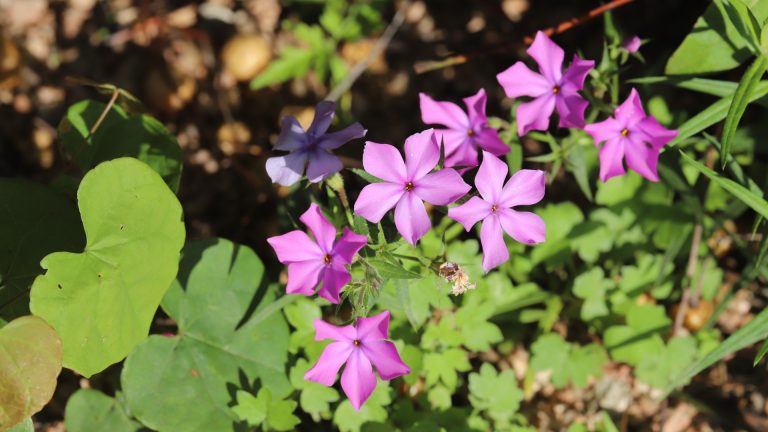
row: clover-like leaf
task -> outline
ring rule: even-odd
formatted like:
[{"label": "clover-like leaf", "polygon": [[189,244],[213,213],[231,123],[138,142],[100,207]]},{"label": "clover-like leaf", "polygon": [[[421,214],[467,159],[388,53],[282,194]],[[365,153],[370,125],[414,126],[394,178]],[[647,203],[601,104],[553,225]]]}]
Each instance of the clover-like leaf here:
[{"label": "clover-like leaf", "polygon": [[599,267],[594,267],[590,270],[581,274],[574,279],[573,292],[575,296],[584,300],[581,309],[581,318],[588,321],[600,317],[607,316],[609,312],[608,306],[606,300],[606,293],[615,286],[612,280],[606,278],[603,269]]},{"label": "clover-like leaf", "polygon": [[602,375],[602,367],[608,362],[608,357],[603,347],[596,344],[591,344],[584,346],[580,346],[566,342],[559,334],[551,333],[540,337],[532,346],[532,352],[531,367],[537,371],[551,370],[552,374],[551,380],[554,385],[559,388],[565,387],[570,383],[576,387],[585,387],[590,377],[597,378]]},{"label": "clover-like leaf", "polygon": [[497,325],[489,321],[494,312],[494,305],[489,303],[474,305],[467,305],[460,308],[455,315],[455,322],[464,339],[464,345],[471,350],[480,352],[489,350],[491,345],[503,341],[503,335]]},{"label": "clover-like leaf", "polygon": [[189,242],[183,251],[178,278],[163,300],[162,307],[178,323],[179,335],[172,337],[153,335],[139,345],[126,359],[121,379],[128,405],[133,415],[147,426],[159,430],[208,431],[230,431],[240,419],[230,408],[232,400],[231,387],[242,388],[241,380],[247,379],[249,383],[257,379],[277,398],[285,396],[291,389],[285,374],[288,346],[288,327],[279,309],[296,297],[286,296],[275,302],[272,291],[265,292],[254,312],[249,306],[257,296],[264,269],[263,264],[251,249],[222,239]]},{"label": "clover-like leaf", "polygon": [[341,432],[358,432],[365,423],[370,422],[383,422],[389,417],[385,407],[392,403],[391,391],[389,382],[378,380],[376,387],[370,397],[362,406],[359,411],[355,411],[351,404],[348,400],[343,401],[337,408],[333,417],[333,421]]},{"label": "clover-like leaf", "polygon": [[114,399],[96,390],[88,389],[80,389],[71,396],[67,402],[65,413],[65,424],[67,432],[84,432],[99,431],[122,432],[135,432],[141,430],[141,425],[130,418],[121,405]]},{"label": "clover-like leaf", "polygon": [[297,405],[296,401],[290,400],[274,399],[269,389],[262,387],[255,397],[249,392],[241,390],[237,391],[237,404],[232,410],[243,420],[247,421],[252,426],[265,425],[265,430],[287,431],[292,430],[301,421],[293,413]]},{"label": "clover-like leaf", "polygon": [[62,367],[62,344],[55,330],[42,319],[34,316],[23,316],[12,321],[0,329],[0,430],[11,428],[39,410],[51,399],[57,384],[57,379]]},{"label": "clover-like leaf", "polygon": [[671,320],[667,316],[663,307],[656,305],[633,305],[629,310],[626,317],[627,324],[613,326],[607,329],[604,335],[604,343],[614,360],[625,362],[637,366],[650,353],[658,353],[665,347],[661,335],[671,326]]},{"label": "clover-like leaf", "polygon": [[657,389],[663,389],[684,371],[696,359],[697,353],[697,347],[696,340],[690,336],[684,337],[675,337],[669,340],[665,347],[661,350],[647,356],[638,364],[635,372],[639,380]]},{"label": "clover-like leaf", "polygon": [[299,399],[301,409],[312,416],[317,421],[329,418],[331,413],[330,404],[339,400],[339,395],[336,389],[329,387],[304,379],[304,374],[310,369],[311,365],[306,359],[300,358],[290,372],[290,380],[293,387],[302,392]]},{"label": "clover-like leaf", "polygon": [[425,353],[423,359],[424,370],[426,374],[426,385],[433,386],[441,380],[450,391],[454,391],[458,383],[458,372],[465,372],[471,369],[467,352],[458,348],[451,348],[440,352],[433,352]]},{"label": "clover-like leaf", "polygon": [[469,378],[470,401],[475,408],[485,411],[488,416],[496,422],[496,427],[507,426],[516,413],[524,396],[512,371],[507,369],[498,374],[489,363],[484,363],[481,367],[479,373],[470,373]]},{"label": "clover-like leaf", "polygon": [[87,240],[83,253],[56,252],[45,257],[40,265],[48,271],[36,279],[32,287],[30,309],[34,314],[43,318],[57,330],[64,345],[64,365],[87,377],[124,358],[138,342],[146,338],[151,321],[164,294],[176,275],[181,248],[185,237],[181,205],[157,173],[145,164],[133,158],[122,158],[100,164],[85,176],[78,191],[78,202]]}]

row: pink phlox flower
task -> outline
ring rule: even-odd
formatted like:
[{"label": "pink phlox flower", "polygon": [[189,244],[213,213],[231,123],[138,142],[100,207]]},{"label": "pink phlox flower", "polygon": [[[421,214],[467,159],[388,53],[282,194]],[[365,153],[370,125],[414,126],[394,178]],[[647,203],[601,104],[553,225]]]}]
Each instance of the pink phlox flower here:
[{"label": "pink phlox flower", "polygon": [[593,137],[596,147],[603,143],[599,150],[600,166],[600,179],[604,182],[615,176],[625,175],[624,161],[625,157],[628,168],[633,170],[650,181],[658,181],[657,167],[660,149],[677,136],[678,131],[665,129],[654,117],[648,115],[644,112],[640,98],[636,90],[632,89],[630,95],[625,102],[615,109],[614,116],[603,121],[585,126],[584,130]]},{"label": "pink phlox flower", "polygon": [[471,188],[454,169],[446,168],[432,172],[439,162],[440,156],[439,146],[434,138],[434,131],[430,129],[410,136],[405,141],[405,162],[397,149],[392,145],[366,142],[363,155],[363,166],[367,172],[384,181],[367,185],[361,192],[354,206],[355,213],[374,223],[378,223],[389,210],[395,207],[394,217],[396,227],[405,240],[414,245],[432,226],[423,201],[436,205],[446,205],[455,201],[468,192]]},{"label": "pink phlox flower", "polygon": [[634,53],[638,52],[642,44],[642,40],[636,35],[634,35],[623,42],[622,46],[626,51],[630,53]]},{"label": "pink phlox flower", "polygon": [[316,107],[315,116],[309,128],[305,131],[294,116],[283,117],[281,133],[273,149],[290,152],[287,155],[269,158],[266,162],[266,170],[273,182],[285,186],[289,186],[299,181],[303,177],[306,166],[306,174],[310,182],[316,183],[341,170],[343,166],[339,159],[330,152],[353,139],[364,137],[367,131],[359,123],[355,123],[342,130],[331,133],[326,133],[334,116],[336,104],[329,101],[322,101]]},{"label": "pink phlox flower", "polygon": [[497,131],[489,126],[486,114],[486,94],[484,89],[480,89],[475,95],[463,99],[467,109],[467,114],[458,106],[452,102],[436,101],[424,93],[420,93],[420,105],[422,121],[427,124],[436,124],[443,125],[447,129],[436,129],[435,134],[438,142],[442,141],[445,149],[445,167],[451,167],[462,166],[466,167],[478,165],[478,150],[485,150],[495,155],[500,156],[510,152],[509,147],[501,141]]},{"label": "pink phlox flower", "polygon": [[543,198],[545,190],[545,176],[543,171],[523,169],[517,172],[504,184],[508,169],[507,164],[488,152],[483,152],[483,159],[475,179],[475,185],[480,195],[473,197],[462,205],[448,209],[448,216],[462,224],[468,232],[478,222],[482,220],[480,236],[483,253],[483,268],[487,272],[506,261],[510,256],[503,237],[503,231],[518,242],[529,244],[541,243],[545,240],[546,223],[535,213],[513,210],[515,206],[536,204]]},{"label": "pink phlox flower", "polygon": [[356,233],[346,228],[340,238],[336,239],[337,232],[334,226],[325,218],[317,204],[312,203],[309,208],[300,218],[313,234],[314,242],[304,231],[296,230],[266,239],[275,251],[280,262],[288,266],[288,279],[286,292],[290,294],[300,294],[311,296],[318,284],[322,283],[318,292],[320,296],[336,304],[340,303],[339,292],[352,278],[346,266],[351,263],[354,255],[367,244],[367,237]]},{"label": "pink phlox flower", "polygon": [[532,130],[547,130],[552,112],[556,109],[559,116],[559,127],[580,128],[584,126],[584,113],[589,103],[577,92],[583,88],[586,77],[594,65],[594,61],[582,59],[575,55],[569,68],[563,74],[562,69],[565,52],[545,34],[539,31],[527,52],[538,64],[540,73],[533,72],[524,63],[518,62],[496,76],[508,97],[513,98],[527,96],[533,99],[518,106],[516,113],[518,133],[521,137]]},{"label": "pink phlox flower", "polygon": [[315,340],[330,339],[334,341],[327,345],[315,365],[305,373],[304,379],[328,386],[332,386],[341,367],[346,362],[346,366],[341,377],[341,386],[356,412],[373,392],[377,383],[373,366],[381,379],[387,381],[410,373],[410,369],[401,359],[394,344],[388,340],[389,310],[368,318],[359,318],[354,325],[342,326],[335,326],[318,319],[313,322],[316,331]]}]

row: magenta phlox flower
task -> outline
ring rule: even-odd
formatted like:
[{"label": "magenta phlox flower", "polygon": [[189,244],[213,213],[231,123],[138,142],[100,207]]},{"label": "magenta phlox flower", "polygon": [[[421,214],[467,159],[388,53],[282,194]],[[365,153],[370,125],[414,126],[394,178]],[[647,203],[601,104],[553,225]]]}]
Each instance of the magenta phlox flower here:
[{"label": "magenta phlox flower", "polygon": [[396,227],[405,240],[414,245],[431,227],[431,222],[424,205],[424,201],[434,205],[446,205],[455,201],[468,192],[471,188],[454,169],[446,168],[432,172],[440,160],[440,151],[434,135],[434,131],[430,129],[410,136],[405,141],[405,162],[396,147],[391,145],[366,142],[363,155],[363,166],[367,172],[384,181],[367,185],[361,192],[354,206],[355,213],[374,223],[378,223],[390,209],[395,208],[394,217]]},{"label": "magenta phlox flower", "polygon": [[657,169],[659,154],[662,147],[677,136],[678,131],[666,129],[653,117],[645,114],[641,100],[636,90],[632,89],[630,95],[625,102],[615,109],[614,116],[603,121],[585,126],[584,130],[593,137],[597,147],[604,143],[599,149],[600,169],[600,179],[604,182],[615,176],[620,176],[626,173],[623,162],[625,158],[627,167],[635,171],[647,179],[654,182],[659,180]]},{"label": "magenta phlox flower", "polygon": [[527,244],[541,243],[545,240],[545,223],[537,214],[514,210],[515,206],[536,204],[543,198],[545,190],[545,176],[543,171],[523,169],[517,172],[504,184],[508,169],[508,165],[492,154],[483,151],[483,159],[475,179],[475,185],[480,195],[473,197],[464,204],[449,209],[448,216],[462,224],[468,232],[477,222],[482,221],[480,236],[483,253],[483,268],[487,272],[506,261],[510,256],[503,237],[504,232],[519,242]]},{"label": "magenta phlox flower", "polygon": [[346,267],[357,253],[367,242],[367,237],[356,233],[346,228],[340,238],[336,239],[337,229],[325,218],[317,204],[313,203],[300,219],[312,232],[314,241],[303,231],[295,230],[282,235],[266,239],[275,251],[280,262],[288,266],[288,280],[286,290],[288,294],[300,294],[311,296],[318,284],[322,283],[318,292],[320,296],[336,304],[340,303],[339,292],[352,279]]},{"label": "magenta phlox flower", "polygon": [[316,107],[315,116],[309,128],[305,131],[294,116],[285,116],[282,121],[282,131],[273,149],[290,152],[286,155],[269,158],[266,162],[266,170],[273,182],[285,186],[289,186],[299,181],[304,174],[306,167],[306,174],[310,182],[316,183],[341,170],[343,166],[339,159],[330,152],[351,140],[364,137],[367,131],[359,123],[355,123],[342,130],[331,133],[326,133],[333,119],[336,105],[329,101],[322,101]]},{"label": "magenta phlox flower", "polygon": [[530,97],[534,99],[518,105],[516,113],[518,133],[521,137],[532,130],[547,130],[552,112],[556,109],[559,116],[559,127],[580,128],[584,126],[584,113],[589,103],[578,92],[583,88],[586,77],[594,65],[594,61],[582,59],[575,55],[569,68],[563,74],[562,69],[565,52],[545,34],[539,31],[527,52],[538,64],[540,73],[533,72],[523,62],[518,62],[496,76],[509,98]]},{"label": "magenta phlox flower", "polygon": [[623,42],[622,46],[626,51],[630,53],[634,53],[638,52],[642,44],[642,40],[636,35],[634,35]]},{"label": "magenta phlox flower", "polygon": [[394,344],[388,340],[389,310],[368,318],[359,318],[354,325],[342,326],[335,326],[318,319],[313,322],[316,331],[315,340],[330,339],[334,341],[327,345],[315,365],[303,375],[305,379],[327,386],[332,386],[343,363],[347,363],[341,377],[341,386],[355,410],[359,410],[375,389],[377,383],[373,366],[382,380],[388,381],[400,376],[410,374],[410,369],[401,359]]},{"label": "magenta phlox flower", "polygon": [[442,141],[444,146],[446,167],[454,167],[461,166],[466,167],[478,165],[479,150],[484,150],[498,156],[508,153],[510,149],[499,137],[498,132],[489,126],[486,114],[486,105],[487,97],[484,89],[480,89],[475,95],[463,99],[467,108],[467,114],[457,105],[451,102],[436,101],[424,93],[420,93],[420,106],[422,121],[427,124],[436,124],[443,125],[447,129],[436,129],[435,134],[438,142]]}]

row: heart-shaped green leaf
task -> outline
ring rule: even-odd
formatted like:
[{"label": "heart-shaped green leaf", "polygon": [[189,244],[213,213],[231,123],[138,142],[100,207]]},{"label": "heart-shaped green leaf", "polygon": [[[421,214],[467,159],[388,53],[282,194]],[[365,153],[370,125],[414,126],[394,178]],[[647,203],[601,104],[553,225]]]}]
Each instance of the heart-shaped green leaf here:
[{"label": "heart-shaped green leaf", "polygon": [[67,432],[84,432],[99,431],[122,432],[134,432],[141,429],[140,424],[130,418],[118,401],[96,390],[88,389],[80,389],[71,396],[67,403],[65,413],[65,423]]},{"label": "heart-shaped green leaf", "polygon": [[56,251],[81,251],[86,240],[75,204],[64,195],[50,188],[34,183],[18,179],[0,179],[0,261],[0,316],[10,319],[29,313],[29,289],[35,277],[43,272],[39,262],[47,255]]},{"label": "heart-shaped green leaf", "polygon": [[25,316],[16,319],[0,329],[0,430],[5,430],[20,423],[27,417],[37,412],[50,400],[56,387],[57,378],[62,366],[62,344],[55,330],[42,319],[34,316]]},{"label": "heart-shaped green leaf", "polygon": [[147,335],[151,321],[164,294],[170,286],[177,272],[180,252],[185,236],[180,203],[157,173],[144,163],[132,158],[121,158],[101,164],[85,176],[78,191],[78,202],[87,240],[84,252],[78,254],[59,252],[46,256],[40,264],[49,271],[36,279],[32,287],[30,308],[34,314],[44,318],[57,330],[64,344],[64,365],[88,377],[121,360]]},{"label": "heart-shaped green leaf", "polygon": [[258,379],[277,398],[283,398],[291,389],[285,374],[289,336],[287,324],[279,312],[294,296],[287,296],[275,301],[272,292],[266,292],[253,312],[251,306],[257,296],[264,269],[263,264],[250,248],[234,244],[225,239],[190,242],[184,249],[177,281],[163,299],[163,309],[178,322],[179,335],[174,337],[154,335],[143,342],[127,357],[121,379],[130,411],[145,425],[158,430],[209,431],[230,431],[240,419],[232,410],[234,390]]}]

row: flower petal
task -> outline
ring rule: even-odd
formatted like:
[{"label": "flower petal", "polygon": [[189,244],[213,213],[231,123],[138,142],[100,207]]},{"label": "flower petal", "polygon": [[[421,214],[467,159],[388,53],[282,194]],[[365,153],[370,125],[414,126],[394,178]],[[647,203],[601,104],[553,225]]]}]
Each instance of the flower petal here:
[{"label": "flower petal", "polygon": [[384,182],[370,184],[364,187],[358,197],[354,205],[354,212],[372,223],[378,223],[389,210],[397,204],[405,192],[404,186],[399,184]]},{"label": "flower petal", "polygon": [[593,60],[585,60],[580,58],[576,55],[574,55],[572,63],[563,76],[561,88],[574,91],[583,89],[585,78],[594,67],[595,63]]},{"label": "flower petal", "polygon": [[499,136],[497,130],[489,127],[477,131],[474,140],[481,149],[498,156],[506,155],[510,150],[509,146],[502,141]]},{"label": "flower petal", "polygon": [[563,49],[551,40],[545,33],[538,31],[533,42],[526,52],[536,61],[539,66],[540,71],[551,83],[559,83],[562,76],[562,68],[564,57],[564,53]]},{"label": "flower petal", "polygon": [[518,131],[518,135],[522,136],[533,130],[545,131],[549,126],[549,119],[555,107],[555,95],[550,93],[534,99],[528,102],[520,104],[517,108],[516,112]]},{"label": "flower petal", "polygon": [[577,93],[574,92],[569,94],[565,93],[558,95],[555,99],[556,107],[559,117],[558,127],[563,128],[583,128],[585,124],[585,112],[589,104],[584,98]]},{"label": "flower petal", "polygon": [[395,224],[398,231],[408,243],[415,245],[420,238],[430,230],[431,226],[431,222],[421,199],[414,192],[409,192],[404,194],[398,202],[395,208]]},{"label": "flower petal", "polygon": [[507,97],[514,99],[522,96],[537,97],[547,94],[551,94],[554,84],[542,75],[532,71],[523,63],[518,61],[510,67],[497,75],[497,80],[504,90]]},{"label": "flower petal", "polygon": [[323,253],[327,254],[332,251],[337,231],[336,229],[327,219],[322,213],[319,206],[315,203],[311,203],[308,209],[301,215],[299,219],[303,223],[309,228]]},{"label": "flower petal", "polygon": [[376,377],[372,369],[371,363],[360,349],[354,349],[350,356],[348,357],[346,366],[342,374],[341,383],[343,389],[354,409],[358,411],[365,401],[369,398],[376,386]]},{"label": "flower petal", "polygon": [[307,131],[307,134],[314,137],[318,137],[324,134],[329,127],[333,119],[335,113],[336,105],[334,102],[328,101],[321,101],[316,106],[315,111],[315,115],[311,124]]},{"label": "flower petal", "polygon": [[631,131],[630,136],[636,132],[641,136],[644,141],[650,142],[657,151],[677,136],[679,132],[676,130],[667,129],[663,126],[652,116],[648,116],[637,124],[635,128]]},{"label": "flower petal", "polygon": [[599,151],[600,167],[600,179],[604,182],[615,176],[621,176],[625,174],[625,169],[623,164],[624,152],[624,139],[620,137],[607,140]]},{"label": "flower petal", "polygon": [[312,322],[315,329],[315,336],[314,340],[319,341],[329,339],[339,341],[353,342],[357,337],[357,331],[354,326],[350,325],[344,326],[336,326],[328,323],[320,319],[316,319]]},{"label": "flower petal", "polygon": [[284,264],[294,262],[312,260],[320,261],[323,257],[323,252],[317,244],[309,238],[309,237],[304,231],[295,230],[285,234],[268,238],[267,241],[275,252],[280,262]]},{"label": "flower petal", "polygon": [[508,167],[506,163],[490,153],[483,151],[483,159],[475,179],[475,186],[483,199],[492,205],[498,204],[501,197],[502,188],[508,172]]},{"label": "flower petal", "polygon": [[540,170],[536,170],[522,169],[515,173],[505,185],[502,190],[500,203],[502,207],[512,207],[522,205],[532,205],[538,203],[543,198],[545,191],[545,183],[546,179],[544,171]]},{"label": "flower petal", "polygon": [[266,171],[273,182],[285,186],[290,186],[299,181],[303,176],[305,164],[307,157],[305,152],[295,152],[284,156],[268,158],[265,165]]},{"label": "flower petal", "polygon": [[431,171],[438,163],[440,158],[440,151],[433,129],[429,129],[409,136],[406,140],[405,145],[406,177],[408,181],[415,181],[421,178]]},{"label": "flower petal", "polygon": [[483,255],[483,259],[482,263],[483,269],[487,272],[508,260],[509,254],[507,247],[504,241],[502,229],[499,218],[496,214],[493,214],[483,220],[480,236]]},{"label": "flower petal", "polygon": [[451,129],[465,130],[469,128],[470,123],[466,113],[457,105],[451,102],[440,101],[436,101],[424,93],[420,93],[419,96],[422,121],[426,124],[436,124],[443,125]]},{"label": "flower petal", "polygon": [[339,158],[321,149],[318,149],[309,154],[309,160],[307,168],[307,176],[310,182],[315,183],[319,182],[342,169],[343,165],[339,159]]},{"label": "flower petal", "polygon": [[361,124],[357,122],[341,130],[335,132],[322,135],[317,141],[317,146],[322,149],[328,150],[335,149],[352,140],[362,138],[366,135],[367,131]]},{"label": "flower petal", "polygon": [[308,296],[313,295],[319,282],[324,265],[323,260],[307,260],[309,261],[292,262],[287,264],[288,270],[288,279],[286,289],[287,294],[302,294]]},{"label": "flower petal", "polygon": [[634,170],[642,176],[651,181],[656,182],[659,180],[657,169],[659,150],[651,148],[644,143],[639,143],[625,147],[625,153],[626,163],[628,168]]},{"label": "flower petal", "polygon": [[[435,137],[438,144],[442,143],[445,154],[445,167],[477,165],[477,151],[472,145],[467,131],[459,130],[449,130],[435,130]],[[467,163],[467,153],[470,155],[474,152],[474,163]]]},{"label": "flower petal", "polygon": [[637,91],[633,88],[629,96],[620,106],[615,109],[614,116],[624,127],[629,127],[633,126],[646,117],[645,111],[644,111],[640,97]]},{"label": "flower petal", "polygon": [[623,41],[622,47],[630,53],[636,53],[640,48],[642,44],[642,40],[636,35],[635,35]]},{"label": "flower petal", "polygon": [[350,282],[351,278],[349,271],[343,265],[335,264],[325,266],[322,278],[323,283],[318,291],[318,295],[326,299],[334,304],[340,304],[340,292],[343,287]]},{"label": "flower petal", "polygon": [[394,344],[389,341],[376,341],[372,342],[364,342],[361,346],[362,350],[365,355],[373,364],[382,380],[388,381],[401,376],[409,374],[412,370],[402,360]]},{"label": "flower petal", "polygon": [[606,141],[617,138],[621,135],[623,127],[618,121],[613,118],[609,118],[600,122],[590,124],[585,126],[584,130],[593,137],[595,146],[599,146],[600,143]]},{"label": "flower petal", "polygon": [[458,222],[464,226],[466,231],[468,231],[479,221],[491,214],[491,204],[478,197],[472,197],[470,200],[460,206],[449,208],[448,213],[448,217]]},{"label": "flower petal", "polygon": [[295,117],[289,115],[283,118],[281,124],[281,132],[274,147],[276,150],[291,151],[301,149],[306,147],[308,143],[306,135],[304,130]]},{"label": "flower petal", "polygon": [[316,363],[304,375],[304,380],[312,381],[327,386],[332,386],[336,380],[336,377],[341,367],[347,360],[354,349],[354,345],[348,342],[333,342],[326,346]]},{"label": "flower petal", "polygon": [[366,171],[372,175],[386,181],[404,184],[406,181],[406,171],[405,164],[402,157],[399,152],[394,146],[387,144],[381,144],[368,141],[365,144],[363,155],[363,165]]},{"label": "flower petal", "polygon": [[346,227],[345,227],[342,235],[334,244],[332,252],[334,260],[337,260],[344,264],[348,264],[352,262],[354,255],[367,244],[368,237],[364,235],[358,234]]},{"label": "flower petal", "polygon": [[413,191],[419,198],[433,205],[446,205],[455,201],[463,196],[471,190],[471,186],[465,183],[461,176],[454,169],[446,168],[439,171],[426,175],[415,183]]},{"label": "flower petal", "polygon": [[388,331],[390,316],[390,311],[386,310],[378,314],[370,317],[359,317],[356,324],[357,334],[356,338],[363,341],[377,341],[389,338]]},{"label": "flower petal", "polygon": [[546,227],[542,218],[531,212],[520,212],[509,209],[504,209],[499,212],[499,217],[502,227],[507,234],[517,241],[524,244],[534,244],[543,242],[546,237]]},{"label": "flower petal", "polygon": [[487,98],[485,90],[481,88],[476,94],[465,98],[463,100],[468,110],[469,121],[472,128],[485,126],[487,124],[486,107]]}]

